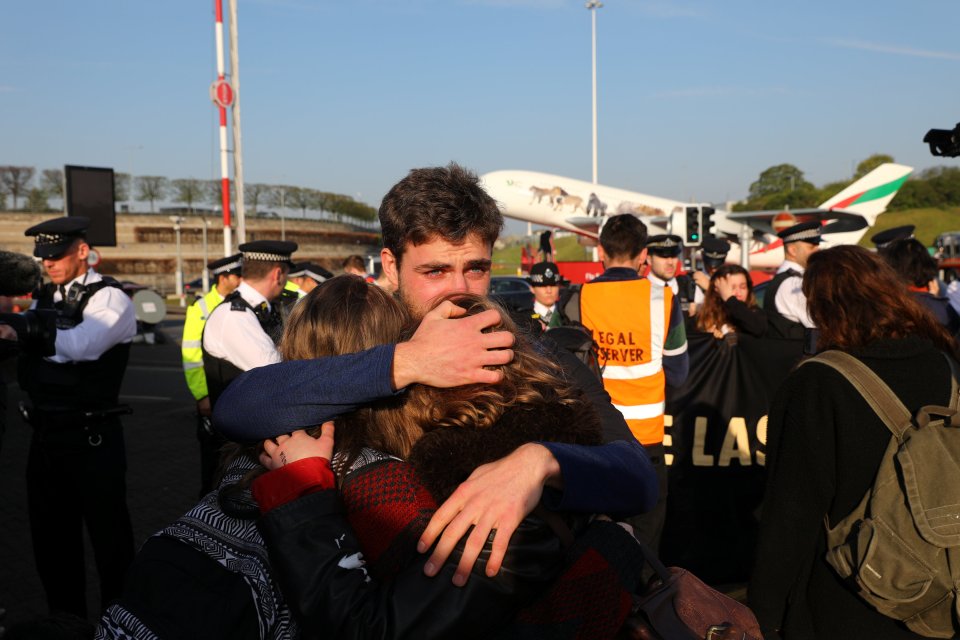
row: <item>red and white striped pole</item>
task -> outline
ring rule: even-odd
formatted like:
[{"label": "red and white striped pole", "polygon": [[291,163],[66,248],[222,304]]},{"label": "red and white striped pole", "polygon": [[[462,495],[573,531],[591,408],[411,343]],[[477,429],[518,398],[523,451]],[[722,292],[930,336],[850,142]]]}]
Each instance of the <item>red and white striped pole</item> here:
[{"label": "red and white striped pole", "polygon": [[227,110],[233,100],[233,90],[225,79],[224,59],[223,14],[222,0],[215,0],[215,29],[217,64],[217,80],[211,88],[212,97],[219,109],[219,127],[222,203],[224,230],[224,257],[233,254],[232,248],[230,202],[230,183],[228,161]]}]

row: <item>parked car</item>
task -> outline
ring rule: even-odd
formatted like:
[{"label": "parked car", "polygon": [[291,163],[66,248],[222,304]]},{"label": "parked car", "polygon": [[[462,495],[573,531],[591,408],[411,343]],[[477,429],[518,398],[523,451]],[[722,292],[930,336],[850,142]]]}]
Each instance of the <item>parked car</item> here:
[{"label": "parked car", "polygon": [[184,284],[184,293],[188,296],[198,295],[203,293],[202,286],[203,288],[203,283],[202,278],[198,278]]},{"label": "parked car", "polygon": [[534,297],[532,289],[526,278],[515,276],[492,276],[490,286],[490,297],[496,300],[508,308],[517,309],[533,309]]}]

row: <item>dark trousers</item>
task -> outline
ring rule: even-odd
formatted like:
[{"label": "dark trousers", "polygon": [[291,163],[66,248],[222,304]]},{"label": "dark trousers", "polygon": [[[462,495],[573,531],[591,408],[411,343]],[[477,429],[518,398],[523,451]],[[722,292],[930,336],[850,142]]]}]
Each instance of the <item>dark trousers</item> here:
[{"label": "dark trousers", "polygon": [[212,429],[209,417],[197,415],[197,436],[200,447],[201,469],[201,485],[199,495],[200,499],[216,487],[215,483],[219,474],[223,447],[229,442],[224,437]]},{"label": "dark trousers", "polygon": [[667,469],[665,461],[665,450],[662,444],[644,446],[656,472],[659,483],[659,494],[657,502],[652,510],[644,514],[627,518],[625,521],[632,526],[636,537],[647,545],[654,552],[659,553],[659,549],[665,520],[668,488]]},{"label": "dark trousers", "polygon": [[[120,595],[126,570],[132,561],[135,552],[133,534],[127,505],[125,480],[126,464],[123,432],[117,419],[88,434],[80,427],[70,430],[45,430],[42,425],[34,427],[27,468],[28,507],[34,555],[38,573],[47,595],[48,605],[52,611],[65,611],[83,618],[87,616],[85,567],[82,526],[86,524],[100,581],[101,608]],[[101,439],[98,446],[91,446],[90,437],[95,443],[98,435]]]}]

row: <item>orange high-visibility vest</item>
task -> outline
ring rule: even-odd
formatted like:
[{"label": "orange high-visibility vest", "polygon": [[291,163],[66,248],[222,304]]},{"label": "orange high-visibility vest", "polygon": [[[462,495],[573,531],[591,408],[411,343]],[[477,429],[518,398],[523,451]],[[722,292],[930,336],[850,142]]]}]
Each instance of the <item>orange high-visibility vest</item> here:
[{"label": "orange high-visibility vest", "polygon": [[664,434],[665,379],[663,367],[664,344],[668,333],[673,293],[669,287],[656,286],[646,279],[631,280],[594,282],[584,285],[581,290],[581,321],[591,331],[599,349],[599,362],[603,368],[603,383],[613,403],[622,414],[633,434],[642,445],[661,444]]}]

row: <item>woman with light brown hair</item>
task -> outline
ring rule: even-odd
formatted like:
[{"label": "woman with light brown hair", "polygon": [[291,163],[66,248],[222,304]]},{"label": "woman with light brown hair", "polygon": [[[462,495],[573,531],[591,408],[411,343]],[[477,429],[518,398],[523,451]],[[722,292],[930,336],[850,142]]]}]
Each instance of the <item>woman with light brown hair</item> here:
[{"label": "woman with light brown hair", "polygon": [[[766,638],[822,638],[865,639],[919,638],[900,623],[875,611],[838,576],[826,561],[826,522],[835,525],[855,509],[873,483],[892,434],[846,377],[826,364],[814,361],[793,371],[777,392],[770,411],[766,452],[768,480],[762,510],[756,561],[749,588],[749,600]],[[839,246],[811,254],[802,284],[810,315],[819,330],[818,350],[835,349],[854,356],[881,378],[913,415],[922,405],[950,405],[951,372],[947,357],[957,360],[956,345],[950,336],[901,284],[896,273],[879,256],[857,246]]]},{"label": "woman with light brown hair", "polygon": [[759,337],[766,332],[766,316],[758,306],[753,290],[753,284],[749,272],[739,265],[726,264],[719,267],[711,276],[702,306],[696,316],[696,325],[699,330],[713,335],[717,340],[732,332],[742,332]]},{"label": "woman with light brown hair", "polygon": [[[458,560],[451,559],[436,578],[424,578],[418,540],[431,514],[475,469],[531,442],[546,441],[594,445],[602,442],[599,420],[591,405],[502,311],[502,328],[516,333],[513,362],[502,367],[503,379],[495,385],[471,385],[442,390],[417,384],[396,397],[336,419],[336,447],[330,456],[331,425],[326,424],[319,440],[302,431],[264,442],[263,465],[278,469],[255,480],[252,490],[266,516],[260,526],[281,582],[307,629],[322,630],[332,637],[468,637],[517,624],[533,633],[552,632],[600,637],[619,628],[629,610],[627,594],[637,587],[642,563],[639,549],[627,533],[614,523],[567,516],[561,512],[528,518],[511,538],[504,567],[494,576],[486,576],[482,561],[468,581],[453,578]],[[365,349],[380,341],[394,341],[405,318],[397,301],[358,280],[337,278],[320,285],[292,314],[279,349],[286,359],[321,357]],[[610,600],[585,599],[577,605],[566,601],[570,572],[591,576]],[[361,575],[342,576],[333,571],[352,542],[364,555],[363,571],[377,582],[353,582]],[[338,515],[316,505],[336,482],[352,532],[345,529]],[[459,293],[445,298],[472,315],[498,306],[482,297]],[[576,536],[581,547],[573,556],[563,551],[559,535]],[[408,324],[399,335],[411,334],[415,327]]]}]

